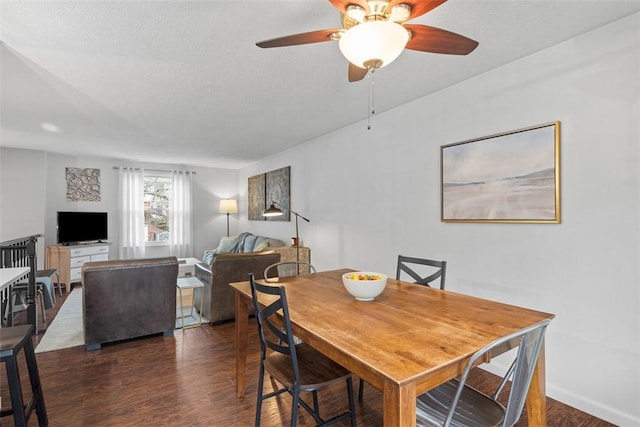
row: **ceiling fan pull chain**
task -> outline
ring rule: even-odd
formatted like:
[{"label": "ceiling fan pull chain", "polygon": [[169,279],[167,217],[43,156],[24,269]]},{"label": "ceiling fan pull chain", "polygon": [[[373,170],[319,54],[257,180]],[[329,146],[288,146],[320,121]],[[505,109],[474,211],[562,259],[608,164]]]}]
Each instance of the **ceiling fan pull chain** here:
[{"label": "ceiling fan pull chain", "polygon": [[371,128],[371,116],[375,114],[375,84],[374,79],[375,69],[371,69],[368,77],[370,79],[370,83],[368,89],[368,124],[367,129],[370,130]]}]

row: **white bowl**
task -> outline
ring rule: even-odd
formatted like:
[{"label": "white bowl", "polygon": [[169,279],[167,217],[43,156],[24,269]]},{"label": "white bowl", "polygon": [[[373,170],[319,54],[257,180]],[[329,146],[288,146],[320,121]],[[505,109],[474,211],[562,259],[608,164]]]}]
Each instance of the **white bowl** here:
[{"label": "white bowl", "polygon": [[[370,301],[382,293],[387,283],[387,276],[381,273],[371,272],[350,272],[342,275],[343,284],[347,291],[358,300],[363,301]],[[380,278],[376,280],[370,280],[371,276],[376,276]],[[361,279],[352,279],[353,275],[361,277]]]}]

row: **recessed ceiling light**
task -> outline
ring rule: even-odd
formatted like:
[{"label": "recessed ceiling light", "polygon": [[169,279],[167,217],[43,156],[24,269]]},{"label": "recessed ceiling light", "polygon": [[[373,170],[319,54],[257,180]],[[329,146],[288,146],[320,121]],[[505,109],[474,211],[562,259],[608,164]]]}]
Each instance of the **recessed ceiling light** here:
[{"label": "recessed ceiling light", "polygon": [[51,123],[47,122],[42,122],[41,124],[41,128],[46,131],[52,133],[58,133],[62,130],[59,127]]}]

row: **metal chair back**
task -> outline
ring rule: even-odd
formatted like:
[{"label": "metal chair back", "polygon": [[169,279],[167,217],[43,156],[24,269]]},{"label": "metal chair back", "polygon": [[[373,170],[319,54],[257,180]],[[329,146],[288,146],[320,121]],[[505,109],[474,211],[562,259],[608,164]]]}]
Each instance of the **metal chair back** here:
[{"label": "metal chair back", "polygon": [[309,273],[315,273],[316,271],[315,267],[310,263],[298,261],[284,261],[272,264],[265,268],[263,276],[267,282],[277,282],[279,277],[287,277],[299,275],[302,267],[306,267],[305,271],[309,270]]},{"label": "metal chair back", "polygon": [[[472,355],[459,379],[450,381],[418,397],[418,425],[442,425],[443,427],[456,426],[491,425],[512,427],[521,416],[528,390],[544,338],[545,332],[550,320],[545,320],[494,341]],[[506,348],[510,349],[517,348],[517,356],[493,396],[488,396],[466,385],[471,370],[483,361],[490,360],[491,352],[499,348]],[[508,380],[512,381],[506,408],[498,402],[498,397]]]},{"label": "metal chair back", "polygon": [[[404,256],[399,254],[397,265],[396,280],[403,280],[402,277],[403,273],[409,276],[416,283],[422,285],[431,286],[430,283],[440,278],[440,289],[445,290],[446,261],[440,261]],[[421,270],[428,271],[430,272],[425,275]],[[438,270],[434,272],[434,268]]]}]

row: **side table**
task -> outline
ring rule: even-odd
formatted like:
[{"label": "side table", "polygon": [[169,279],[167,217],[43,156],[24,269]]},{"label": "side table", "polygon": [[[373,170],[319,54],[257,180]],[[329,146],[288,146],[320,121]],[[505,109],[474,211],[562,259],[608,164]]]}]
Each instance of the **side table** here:
[{"label": "side table", "polygon": [[195,265],[201,262],[199,259],[193,258],[178,258],[179,270],[178,277],[186,277],[195,275]]},{"label": "side table", "polygon": [[[204,288],[204,283],[195,277],[183,277],[177,279],[177,287],[179,294],[180,313],[182,329],[185,329],[184,314],[184,308],[182,304],[182,290],[189,289],[193,290],[199,288]],[[201,298],[200,305],[200,310],[198,318],[198,325],[191,325],[191,327],[197,326],[201,326],[202,322],[203,304],[203,298]],[[193,316],[194,297],[194,293],[192,291],[192,297],[190,307],[190,316]]]}]

